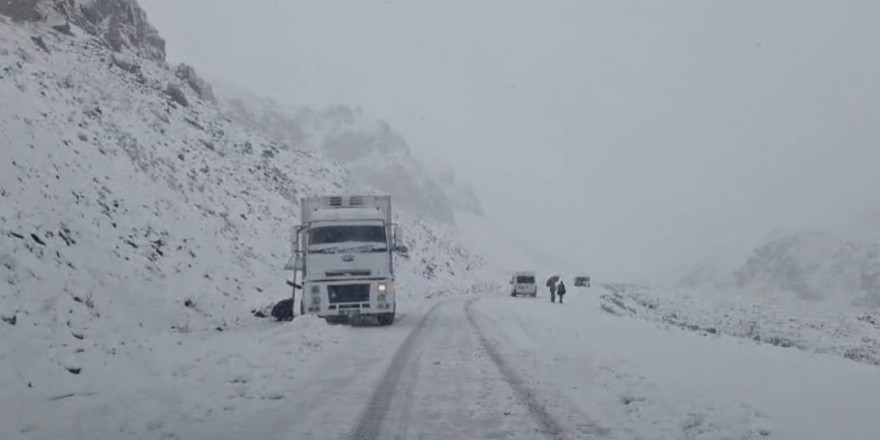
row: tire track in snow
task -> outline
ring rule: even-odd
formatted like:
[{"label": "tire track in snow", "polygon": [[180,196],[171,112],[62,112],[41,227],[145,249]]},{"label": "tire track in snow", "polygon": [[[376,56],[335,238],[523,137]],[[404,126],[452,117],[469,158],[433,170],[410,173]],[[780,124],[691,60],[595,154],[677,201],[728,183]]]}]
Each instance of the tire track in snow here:
[{"label": "tire track in snow", "polygon": [[[537,390],[532,390],[503,357],[497,344],[488,339],[477,324],[476,313],[470,309],[475,298],[470,300],[453,299],[436,303],[419,320],[396,351],[353,428],[345,439],[352,440],[375,440],[387,438],[405,439],[410,438],[448,438],[455,432],[471,434],[471,438],[506,438],[510,435],[524,439],[544,438],[556,440],[602,438],[601,430],[592,426],[572,428],[560,422],[543,403]],[[524,422],[513,426],[497,419],[487,425],[484,420],[475,423],[472,414],[463,409],[474,401],[460,401],[459,414],[445,414],[434,407],[427,413],[425,407],[437,386],[452,386],[448,383],[438,383],[432,373],[437,373],[436,368],[430,368],[426,376],[419,369],[423,366],[433,367],[432,362],[438,355],[461,354],[449,352],[430,346],[439,338],[454,337],[443,328],[454,324],[454,316],[460,316],[459,335],[471,335],[475,344],[464,351],[485,354],[487,371],[481,376],[470,376],[470,380],[496,381],[504,384],[503,388],[488,387],[488,407],[503,401],[505,394],[516,401],[516,406],[521,409]],[[437,432],[437,417],[442,418],[449,428],[444,432]],[[473,382],[464,385],[471,389],[481,388],[487,385]],[[470,362],[478,362],[479,356],[474,356]],[[477,364],[467,363],[471,368]]]},{"label": "tire track in snow", "polygon": [[[474,329],[483,348],[513,391],[515,395],[533,418],[540,426],[543,433],[549,438],[556,440],[565,440],[573,437],[559,420],[553,416],[535,392],[531,390],[517,372],[509,365],[501,354],[496,344],[489,340],[475,319],[472,309],[472,304],[481,298],[475,298],[467,301],[465,311],[470,325]],[[604,430],[591,425],[589,430],[578,429],[578,439],[591,438],[600,438],[605,436]]]},{"label": "tire track in snow", "polygon": [[396,391],[403,376],[404,369],[410,363],[414,348],[418,346],[417,342],[437,308],[445,302],[439,302],[434,304],[407,337],[396,352],[379,385],[373,394],[365,410],[360,417],[349,438],[353,440],[371,440],[380,438],[382,428]]},{"label": "tire track in snow", "polygon": [[466,302],[465,311],[470,325],[474,329],[483,348],[511,388],[516,396],[540,426],[544,434],[554,439],[565,439],[563,427],[549,412],[539,400],[533,391],[527,388],[517,373],[507,364],[494,344],[490,342],[475,321],[471,306],[478,299],[473,299]]}]

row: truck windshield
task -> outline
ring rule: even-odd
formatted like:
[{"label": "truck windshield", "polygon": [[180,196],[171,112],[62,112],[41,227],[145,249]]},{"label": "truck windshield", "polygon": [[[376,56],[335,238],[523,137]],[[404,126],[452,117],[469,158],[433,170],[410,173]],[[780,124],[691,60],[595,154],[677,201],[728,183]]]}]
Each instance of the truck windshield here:
[{"label": "truck windshield", "polygon": [[516,279],[516,283],[519,284],[535,284],[535,278],[532,276],[518,276]]},{"label": "truck windshield", "polygon": [[383,225],[339,225],[337,226],[324,226],[311,228],[309,232],[308,251],[314,253],[341,253],[364,252],[384,252],[388,251],[385,230]]}]

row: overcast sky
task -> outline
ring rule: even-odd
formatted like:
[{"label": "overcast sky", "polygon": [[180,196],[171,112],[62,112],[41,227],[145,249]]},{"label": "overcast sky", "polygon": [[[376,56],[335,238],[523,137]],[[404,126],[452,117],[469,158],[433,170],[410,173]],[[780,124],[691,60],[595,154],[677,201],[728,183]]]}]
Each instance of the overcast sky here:
[{"label": "overcast sky", "polygon": [[168,42],[169,58],[189,62],[212,77],[224,79],[294,105],[354,104],[387,121],[407,138],[417,155],[451,164],[461,178],[472,181],[492,217],[530,242],[541,243],[592,271],[654,275],[715,252],[743,252],[777,229],[814,228],[849,233],[855,223],[869,229],[880,220],[880,34],[878,1],[773,0],[736,1],[442,0],[139,0]]}]

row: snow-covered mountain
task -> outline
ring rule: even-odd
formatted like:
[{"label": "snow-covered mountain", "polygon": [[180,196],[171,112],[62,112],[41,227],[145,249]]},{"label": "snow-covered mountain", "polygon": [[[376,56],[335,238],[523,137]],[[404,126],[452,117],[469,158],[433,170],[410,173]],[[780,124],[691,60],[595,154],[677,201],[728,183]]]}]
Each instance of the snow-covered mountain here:
[{"label": "snow-covered mountain", "polygon": [[735,272],[734,277],[737,286],[755,291],[776,291],[792,292],[803,298],[841,300],[874,307],[880,306],[880,244],[848,241],[828,233],[818,232],[796,232],[782,235],[771,240],[756,249],[741,268]]},{"label": "snow-covered mountain", "polygon": [[700,289],[710,288],[743,292],[754,295],[771,296],[788,294],[803,299],[831,301],[871,307],[880,307],[880,244],[868,241],[849,240],[827,232],[809,231],[777,233],[754,250],[745,261],[738,265],[716,258],[707,259],[687,270],[678,281],[679,288]]},{"label": "snow-covered mountain", "polygon": [[231,110],[232,117],[277,142],[292,145],[315,152],[349,171],[352,184],[372,186],[392,195],[402,205],[431,218],[450,224],[455,223],[455,212],[482,215],[482,206],[472,187],[457,180],[453,172],[437,167],[429,167],[413,156],[407,141],[386,122],[369,116],[360,109],[342,105],[318,110],[307,107],[290,107],[268,98],[261,98],[231,86],[218,91],[221,99]]}]

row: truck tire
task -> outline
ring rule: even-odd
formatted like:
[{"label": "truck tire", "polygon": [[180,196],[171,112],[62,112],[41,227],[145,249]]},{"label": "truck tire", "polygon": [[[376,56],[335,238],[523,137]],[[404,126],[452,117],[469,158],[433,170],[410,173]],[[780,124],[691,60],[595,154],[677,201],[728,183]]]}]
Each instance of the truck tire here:
[{"label": "truck tire", "polygon": [[381,313],[377,315],[378,323],[382,326],[389,326],[393,324],[395,319],[395,311],[390,313]]}]

